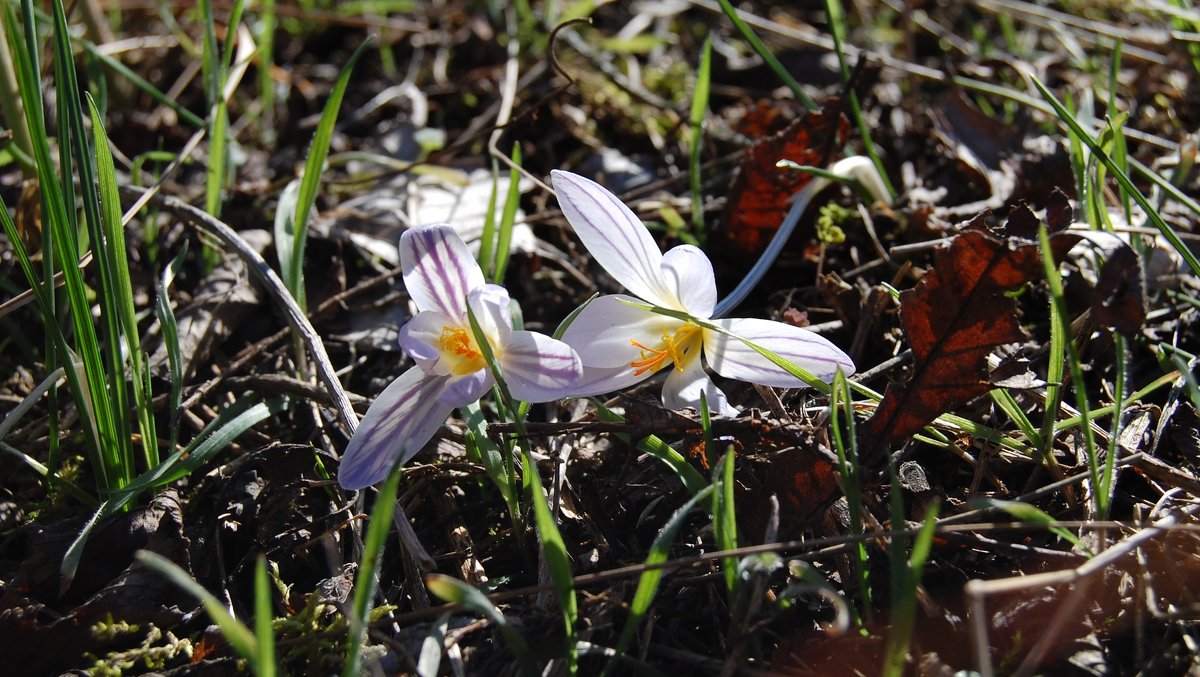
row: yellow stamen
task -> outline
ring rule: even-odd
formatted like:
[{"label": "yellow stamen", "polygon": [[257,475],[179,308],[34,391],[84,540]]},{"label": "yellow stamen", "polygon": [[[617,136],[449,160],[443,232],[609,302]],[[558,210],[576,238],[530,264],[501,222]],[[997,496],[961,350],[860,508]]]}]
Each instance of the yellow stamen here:
[{"label": "yellow stamen", "polygon": [[677,369],[682,369],[688,355],[697,346],[700,336],[700,328],[691,324],[684,324],[678,328],[670,335],[662,334],[660,347],[651,348],[631,339],[631,344],[640,350],[640,359],[631,362],[630,367],[634,369],[635,376],[656,372],[663,367],[668,360],[674,364]]},{"label": "yellow stamen", "polygon": [[449,361],[452,373],[456,375],[463,375],[474,372],[484,367],[485,363],[482,354],[471,335],[465,328],[445,326],[438,341],[444,356]]}]

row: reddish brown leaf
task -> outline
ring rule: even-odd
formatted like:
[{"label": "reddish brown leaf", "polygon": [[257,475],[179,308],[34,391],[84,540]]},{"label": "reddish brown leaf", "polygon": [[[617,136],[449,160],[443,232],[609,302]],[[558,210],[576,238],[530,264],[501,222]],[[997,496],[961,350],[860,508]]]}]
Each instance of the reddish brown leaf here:
[{"label": "reddish brown leaf", "polygon": [[[781,224],[790,206],[788,199],[811,179],[803,172],[776,167],[777,162],[786,158],[799,164],[824,167],[830,162],[832,153],[843,144],[849,127],[837,101],[832,101],[823,111],[805,113],[777,133],[760,139],[746,151],[739,174],[731,191],[721,237],[736,255],[751,257],[758,255]],[[751,114],[754,119],[744,127],[749,131],[775,129],[779,123],[779,116],[769,111],[760,110]]]},{"label": "reddish brown leaf", "polygon": [[[986,355],[999,345],[1025,340],[1028,336],[1017,322],[1015,302],[1003,294],[1041,276],[1043,267],[1038,245],[1027,240],[1002,240],[980,231],[971,230],[956,236],[949,247],[935,252],[933,269],[914,288],[901,294],[900,319],[914,355],[913,376],[908,384],[890,384],[879,407],[867,424],[870,436],[880,442],[914,434],[939,415],[988,391]],[[1059,234],[1052,240],[1057,260],[1079,239],[1071,234]]]},{"label": "reddish brown leaf", "polygon": [[[994,388],[987,371],[987,356],[995,347],[1027,339],[1027,334],[1017,322],[1015,302],[1004,293],[1043,276],[1044,270],[1038,242],[1013,235],[1036,232],[1036,219],[1024,204],[1012,209],[1003,240],[981,230],[982,221],[978,218],[947,247],[934,253],[934,267],[914,288],[901,294],[900,320],[914,356],[913,375],[907,384],[890,384],[878,409],[866,425],[872,444],[879,445],[914,434],[938,416]],[[1136,331],[1144,320],[1142,288],[1136,256],[1130,247],[1111,234],[1058,231],[1050,239],[1054,260],[1061,261],[1074,245],[1085,239],[1098,245],[1103,261],[1097,286],[1091,293],[1091,309],[1098,324],[1127,334]],[[1070,219],[1064,196],[1053,196],[1047,210],[1053,227],[1063,229]]]}]

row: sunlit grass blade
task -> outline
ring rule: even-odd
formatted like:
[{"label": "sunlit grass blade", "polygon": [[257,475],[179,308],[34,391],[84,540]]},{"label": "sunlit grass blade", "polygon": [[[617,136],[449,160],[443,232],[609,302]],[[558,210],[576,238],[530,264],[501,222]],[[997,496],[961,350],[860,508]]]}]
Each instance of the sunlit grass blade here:
[{"label": "sunlit grass blade", "polygon": [[362,648],[366,639],[368,618],[378,581],[378,571],[387,535],[391,527],[401,477],[403,473],[403,463],[397,463],[380,489],[375,499],[368,523],[362,558],[355,576],[351,606],[349,612],[349,631],[346,644],[346,655],[342,673],[343,677],[357,677],[361,671]]},{"label": "sunlit grass blade", "polygon": [[[97,418],[110,418],[106,425],[115,435],[103,451],[109,465],[112,486],[123,487],[134,475],[131,428],[127,413],[129,409],[129,390],[126,382],[121,323],[117,305],[121,303],[114,249],[120,248],[120,256],[124,256],[124,239],[122,230],[119,243],[109,241],[105,233],[103,210],[96,189],[95,156],[88,139],[81,102],[78,95],[57,96],[59,141],[67,143],[67,148],[60,148],[60,179],[69,214],[74,211],[72,166],[78,175],[84,225],[95,255],[93,261],[99,280],[100,331],[98,351],[102,346],[105,389],[90,391]],[[69,27],[60,1],[53,3],[54,30],[53,34],[55,79],[60,91],[72,93],[81,91],[74,66]],[[77,348],[86,365],[89,346],[81,343]],[[85,304],[91,315],[91,305],[87,298],[74,299],[70,302]],[[72,268],[70,259],[59,262],[66,269]]]},{"label": "sunlit grass blade", "polygon": [[991,509],[1002,510],[1014,518],[1023,522],[1047,526],[1048,530],[1074,546],[1089,557],[1095,556],[1093,552],[1071,531],[1064,527],[1055,525],[1056,520],[1046,512],[1028,503],[986,498],[981,498],[971,501],[971,509]]},{"label": "sunlit grass blade", "polygon": [[[1086,420],[1090,408],[1080,358],[1071,336],[1070,322],[1064,294],[1063,282],[1051,250],[1047,230],[1043,224],[1038,234],[1044,267],[1053,307],[1052,319],[1061,331],[1078,411]],[[1094,434],[1091,425],[1083,426],[1083,441],[1088,460],[1091,489],[1094,496],[1096,512],[1099,515],[1107,514],[1109,499],[1108,495],[1101,492],[1101,482],[1098,453]]]},{"label": "sunlit grass blade", "polygon": [[[713,494],[713,521],[714,537],[719,550],[735,550],[738,545],[735,503],[734,454],[731,446],[714,466],[714,485],[720,484],[721,490]],[[722,570],[732,607],[739,588],[738,561],[737,557],[724,557],[722,561]],[[719,475],[719,482],[715,479]]]},{"label": "sunlit grass blade", "polygon": [[159,103],[169,108],[184,121],[196,128],[202,128],[206,126],[204,119],[192,112],[157,88],[112,56],[97,48],[95,44],[87,40],[76,38],[73,42],[85,50],[90,57],[97,60],[118,75],[132,83],[136,88],[149,96]]},{"label": "sunlit grass blade", "polygon": [[495,256],[495,266],[492,277],[493,283],[502,284],[509,259],[511,255],[511,243],[513,230],[520,199],[520,173],[518,169],[521,164],[522,158],[519,144],[513,144],[512,157],[513,166],[510,170],[508,190],[503,211],[498,229]]},{"label": "sunlit grass blade", "polygon": [[[38,40],[32,3],[28,0],[21,2],[21,21],[17,19],[14,3],[4,3],[6,34],[13,56],[38,173],[43,221],[43,275],[35,274],[5,207],[0,211],[20,263],[37,297],[54,352],[48,351],[48,368],[55,368],[55,357],[69,365],[73,362],[64,330],[55,320],[57,312],[53,280],[59,261],[70,262],[62,270],[75,346],[84,365],[82,370],[67,367],[66,374],[74,401],[83,419],[82,430],[98,485],[101,489],[121,484],[107,451],[118,441],[108,400],[102,396],[92,400],[91,393],[102,394],[106,391],[103,363],[82,273],[78,267],[78,235],[73,202],[68,210],[62,184],[74,182],[70,176],[60,184],[52,158],[41,100],[40,64],[38,57],[42,49]],[[62,147],[62,153],[69,156],[69,149]],[[63,87],[62,91],[78,91]]]},{"label": "sunlit grass blade", "polygon": [[136,554],[137,560],[160,574],[199,600],[207,613],[234,650],[249,662],[256,674],[264,676],[263,667],[259,662],[260,654],[255,635],[248,628],[229,613],[219,599],[204,588],[175,563],[155,552],[143,550]]},{"label": "sunlit grass blade", "polygon": [[178,445],[179,433],[179,420],[181,415],[184,372],[177,322],[169,298],[170,289],[186,258],[187,250],[186,241],[181,249],[164,270],[156,285],[155,310],[167,359],[168,371],[171,381],[169,397],[170,411],[168,451],[173,453]]},{"label": "sunlit grass blade", "polygon": [[749,25],[739,16],[736,8],[727,0],[717,0],[721,8],[747,43],[791,91],[798,101],[810,110],[814,111],[820,109],[815,101],[805,93],[801,86],[782,64],[766,46]]},{"label": "sunlit grass blade", "polygon": [[526,674],[531,674],[535,672],[529,646],[525,640],[504,615],[481,591],[457,579],[441,574],[426,575],[425,583],[430,592],[446,602],[457,604],[472,612],[485,618],[499,629],[502,637]]},{"label": "sunlit grass blade", "polygon": [[536,465],[528,449],[522,449],[523,472],[528,476],[535,522],[542,550],[562,612],[566,632],[568,673],[574,674],[577,670],[578,652],[575,626],[578,621],[578,610],[569,555],[547,500]]},{"label": "sunlit grass blade", "polygon": [[645,562],[647,568],[640,576],[630,606],[629,614],[616,647],[616,653],[623,654],[632,642],[655,597],[664,572],[658,565],[666,561],[669,557],[672,544],[676,541],[680,530],[691,512],[704,501],[709,500],[717,489],[718,485],[709,485],[697,492],[673,514],[659,532],[652,544]]},{"label": "sunlit grass blade", "polygon": [[[293,261],[297,258],[296,249],[297,244],[295,221],[300,190],[300,179],[294,179],[289,181],[279,195],[274,217],[274,241],[280,267],[280,278],[296,300],[303,294],[303,266],[298,271],[293,269]],[[302,276],[300,278],[292,277],[298,274]]]},{"label": "sunlit grass blade", "polygon": [[[150,374],[142,349],[136,311],[133,300],[134,293],[130,275],[116,174],[103,119],[89,95],[88,100],[92,127],[101,220],[100,229],[103,233],[103,245],[99,246],[99,255],[109,260],[108,267],[112,278],[104,283],[105,293],[110,294],[115,315],[119,321],[119,335],[107,338],[124,346],[125,358],[128,362],[133,394],[133,404],[139,423],[145,468],[153,468],[159,461],[156,427],[151,393],[148,386]],[[124,369],[119,372],[119,377],[123,379]]]},{"label": "sunlit grass blade", "polygon": [[699,62],[689,115],[690,138],[689,143],[689,177],[692,205],[692,227],[694,235],[702,247],[706,234],[705,227],[704,202],[701,188],[702,184],[701,165],[704,125],[704,121],[709,105],[709,97],[711,77],[711,63],[712,41],[711,34],[706,37]]},{"label": "sunlit grass blade", "polygon": [[514,530],[514,534],[520,541],[523,537],[524,529],[521,504],[514,463],[510,454],[504,453],[487,435],[487,422],[477,401],[459,408],[460,414],[468,426],[464,435],[468,456],[481,465],[499,492],[507,507]]},{"label": "sunlit grass blade", "polygon": [[[640,450],[650,455],[668,466],[680,480],[688,491],[693,495],[701,491],[710,484],[680,453],[657,436],[651,435],[645,437],[635,443],[628,434],[618,432],[617,437],[630,444],[634,444]],[[595,402],[597,417],[602,421],[614,423],[624,423],[626,418],[606,407],[601,403]]]},{"label": "sunlit grass blade", "polygon": [[496,230],[497,226],[496,210],[499,186],[498,175],[499,169],[497,160],[493,157],[492,164],[492,181],[480,239],[480,247],[477,259],[485,275],[489,275],[494,269]]},{"label": "sunlit grass blade", "polygon": [[183,449],[173,453],[157,466],[144,472],[121,489],[110,492],[109,496],[97,509],[81,529],[65,553],[60,568],[60,577],[64,591],[73,579],[92,531],[99,523],[123,509],[140,493],[162,487],[187,475],[210,460],[214,455],[224,449],[239,435],[263,420],[283,409],[282,402],[276,399],[272,404],[262,403],[252,404],[247,400],[224,410]]},{"label": "sunlit grass blade", "polygon": [[847,95],[851,116],[859,132],[865,154],[870,158],[883,182],[891,202],[895,196],[895,191],[883,165],[870,132],[870,127],[863,115],[857,91],[852,86],[850,69],[845,55],[844,48],[847,33],[845,13],[840,0],[825,0],[826,11],[829,18],[831,32],[843,82],[847,87]]},{"label": "sunlit grass blade", "polygon": [[[567,670],[571,675],[578,671],[578,654],[576,625],[578,621],[578,607],[574,587],[574,579],[569,555],[544,491],[538,470],[531,454],[521,418],[515,415],[512,420],[517,430],[518,437],[521,441],[523,482],[530,492],[530,499],[534,512],[535,525],[544,559],[558,600],[564,623],[567,645]],[[471,308],[467,307],[467,315],[475,340],[495,380],[496,388],[500,393],[507,411],[514,412],[518,410],[513,400],[490,344]]]},{"label": "sunlit grass blade", "polygon": [[[831,426],[834,444],[837,453],[842,487],[847,501],[849,524],[852,536],[861,537],[864,532],[862,515],[861,476],[858,461],[856,427],[851,392],[844,374],[839,368],[835,375],[831,403]],[[862,600],[863,617],[869,620],[872,614],[872,596],[868,574],[869,558],[865,542],[857,540],[854,550],[854,568]]]},{"label": "sunlit grass blade", "polygon": [[256,646],[256,663],[259,677],[276,677],[275,645],[275,639],[273,623],[273,612],[271,600],[271,591],[265,556],[259,555],[256,559],[254,592],[255,606],[254,619]]},{"label": "sunlit grass blade", "polygon": [[[937,523],[938,505],[935,501],[926,511],[922,527],[914,539],[911,554],[906,555],[903,539],[893,538],[891,548],[893,580],[891,624],[886,643],[881,673],[886,677],[898,677],[903,674],[915,622],[918,587],[920,583],[924,565],[929,555]],[[892,530],[902,527],[904,523],[902,502],[900,498],[900,487],[893,470],[892,477]]]},{"label": "sunlit grass blade", "polygon": [[1065,108],[1061,102],[1033,75],[1029,75],[1029,79],[1053,110],[1055,114],[1070,130],[1072,134],[1078,137],[1107,168],[1119,184],[1142,209],[1155,227],[1187,263],[1193,274],[1200,275],[1200,262],[1170,225],[1166,223],[1158,212],[1132,181],[1129,177]]},{"label": "sunlit grass blade", "polygon": [[293,222],[293,241],[291,257],[285,264],[289,267],[290,279],[294,281],[293,295],[301,309],[308,309],[303,274],[303,263],[308,225],[318,192],[336,121],[354,66],[372,40],[363,40],[342,69],[327,100],[310,145],[299,190]]},{"label": "sunlit grass blade", "polygon": [[988,393],[993,401],[1017,426],[1026,436],[1036,449],[1043,449],[1042,433],[1021,408],[1017,401],[1009,391],[1003,388],[995,388]]}]

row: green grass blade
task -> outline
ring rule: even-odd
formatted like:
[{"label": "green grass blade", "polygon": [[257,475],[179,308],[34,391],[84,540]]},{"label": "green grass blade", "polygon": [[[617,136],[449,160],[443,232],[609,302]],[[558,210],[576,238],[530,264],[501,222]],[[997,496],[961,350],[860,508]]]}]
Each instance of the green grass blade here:
[{"label": "green grass blade", "polygon": [[1035,448],[1044,449],[1043,444],[1042,433],[1032,422],[1008,390],[1001,388],[995,388],[989,392],[991,399],[1017,426],[1029,439]]},{"label": "green grass blade", "polygon": [[1060,526],[1055,526],[1056,520],[1046,512],[1028,503],[986,498],[971,500],[971,509],[989,509],[1002,510],[1015,519],[1026,523],[1046,526],[1048,530],[1080,550],[1090,558],[1095,555],[1072,531]]},{"label": "green grass blade", "polygon": [[260,555],[256,558],[254,586],[255,606],[254,624],[257,652],[256,650],[257,677],[276,677],[275,641],[271,597],[271,587],[269,581],[265,556]]},{"label": "green grass blade", "polygon": [[214,8],[212,0],[197,0],[203,26],[203,35],[201,45],[201,70],[206,102],[210,111],[217,104],[221,97],[220,66],[220,54],[217,43]]},{"label": "green grass blade", "polygon": [[133,387],[134,403],[142,439],[143,457],[146,469],[155,467],[159,461],[152,395],[147,387],[149,370],[144,358],[133,299],[133,289],[129,269],[116,174],[108,138],[104,129],[104,122],[92,99],[87,96],[91,118],[101,213],[101,229],[104,235],[103,255],[109,259],[109,268],[113,278],[105,285],[107,293],[111,293],[119,325],[120,335],[109,339],[123,341]]},{"label": "green grass blade", "polygon": [[262,675],[261,666],[258,662],[259,652],[254,634],[243,624],[229,613],[219,599],[194,580],[181,568],[173,562],[154,552],[143,550],[137,553],[136,558],[147,567],[157,572],[199,600],[207,613],[217,626],[232,648],[255,668],[255,672]]},{"label": "green grass blade", "polygon": [[[1082,416],[1086,419],[1090,408],[1079,355],[1071,338],[1070,322],[1065,299],[1062,279],[1050,247],[1048,232],[1043,224],[1039,229],[1039,240],[1045,272],[1058,325],[1062,334],[1072,381],[1072,388],[1076,397],[1076,405]],[[1108,497],[1101,493],[1099,462],[1095,437],[1092,426],[1083,426],[1083,438],[1088,461],[1091,490],[1094,497],[1097,514],[1107,514]]]},{"label": "green grass blade", "polygon": [[[522,452],[523,482],[530,492],[530,501],[534,510],[535,525],[544,558],[557,596],[564,623],[567,645],[567,671],[573,675],[578,671],[578,652],[576,626],[578,619],[578,607],[574,587],[574,579],[569,556],[564,542],[548,503],[536,465],[529,450],[522,420],[515,415],[512,420],[522,441]],[[512,398],[491,346],[472,310],[468,306],[467,315],[476,342],[495,380],[496,388],[501,394],[504,406],[512,413],[518,410]]]},{"label": "green grass blade", "polygon": [[693,93],[689,115],[690,138],[689,151],[689,176],[692,204],[692,224],[694,235],[702,246],[705,239],[704,206],[702,191],[701,159],[705,116],[708,109],[711,78],[711,62],[712,40],[710,33],[705,40],[697,70],[695,86]]},{"label": "green grass blade", "polygon": [[1030,80],[1045,100],[1052,108],[1056,116],[1087,146],[1099,161],[1103,163],[1119,184],[1142,209],[1155,227],[1187,263],[1193,274],[1200,275],[1200,262],[1174,230],[1170,227],[1128,176],[1066,109],[1060,101],[1034,76],[1030,75]]},{"label": "green grass blade", "polygon": [[697,492],[682,506],[675,512],[659,532],[652,544],[645,562],[648,568],[641,574],[631,602],[629,614],[616,647],[616,652],[621,655],[626,651],[632,642],[655,597],[664,572],[658,565],[664,562],[669,558],[671,547],[675,541],[689,514],[704,501],[709,500],[717,489],[717,485],[709,485]]},{"label": "green grass blade", "polygon": [[[677,451],[657,436],[649,435],[637,442],[635,447],[669,466],[689,492],[694,495],[709,485],[708,481]],[[613,423],[625,423],[625,418],[608,408],[599,402],[595,402],[597,417],[602,421]],[[629,435],[624,433],[618,433],[617,437],[629,444],[634,444]]]},{"label": "green grass blade", "polygon": [[492,183],[480,239],[480,247],[477,259],[486,276],[490,276],[495,269],[495,265],[496,213],[498,186],[498,163],[493,157],[492,166]]},{"label": "green grass blade", "polygon": [[325,105],[309,148],[298,196],[293,225],[293,235],[294,241],[291,259],[286,263],[290,268],[291,279],[296,281],[296,288],[299,293],[295,298],[302,309],[307,309],[307,304],[303,281],[303,263],[308,225],[318,192],[336,121],[354,66],[373,40],[368,39],[362,42],[342,69]]},{"label": "green grass blade", "polygon": [[575,626],[578,621],[578,610],[574,587],[574,580],[569,557],[565,544],[549,506],[536,465],[529,451],[525,449],[522,455],[523,471],[529,479],[535,522],[544,557],[549,570],[563,616],[568,646],[568,672],[573,675],[577,670],[578,652]]},{"label": "green grass blade", "polygon": [[[870,133],[870,128],[863,115],[857,91],[849,87],[848,98],[851,114],[862,141],[865,154],[871,159],[888,193],[888,201],[892,202],[895,197],[895,190],[888,177]],[[847,31],[845,13],[840,0],[825,0],[825,5],[843,82],[847,87],[851,85],[851,75],[844,50]]]},{"label": "green grass blade", "polygon": [[118,75],[131,82],[136,88],[149,96],[159,103],[169,108],[184,121],[196,128],[202,128],[206,126],[204,119],[189,110],[168,96],[115,58],[98,49],[94,43],[77,37],[73,42],[84,49],[90,57],[97,60]]},{"label": "green grass blade", "polygon": [[[300,180],[294,179],[288,183],[280,193],[274,217],[274,238],[276,251],[279,261],[281,279],[293,297],[298,299],[303,293],[303,279],[292,277],[298,273],[291,264],[296,257],[296,236],[295,219],[300,190]],[[302,266],[299,273],[302,274]]]},{"label": "green grass blade", "polygon": [[812,112],[820,109],[814,100],[805,93],[799,84],[740,16],[729,0],[717,0],[722,10],[755,53],[759,55],[769,67],[792,92],[796,99]]},{"label": "green grass blade", "polygon": [[[891,626],[886,643],[882,673],[886,677],[898,677],[903,674],[916,615],[917,592],[925,562],[928,558],[937,524],[938,503],[934,502],[925,513],[923,524],[914,541],[911,554],[905,559],[903,541],[893,537],[893,545],[899,543],[899,549],[893,547],[893,571],[898,583],[893,589]],[[893,528],[903,524],[903,511],[892,510]],[[898,495],[899,485],[894,480],[892,486],[894,497]],[[893,498],[893,508],[898,499]]]},{"label": "green grass blade", "polygon": [[[738,547],[736,516],[734,501],[734,454],[731,446],[714,467],[714,485],[720,484],[721,490],[713,493],[713,523],[714,537],[719,550],[732,550]],[[736,598],[739,586],[738,569],[738,559],[734,557],[724,557],[721,564],[731,608]]]},{"label": "green grass blade", "polygon": [[378,570],[386,538],[391,526],[397,498],[400,479],[403,473],[403,463],[397,463],[380,489],[373,506],[368,524],[362,559],[355,577],[349,624],[345,661],[342,673],[343,677],[356,677],[360,674],[361,650],[366,638],[368,614],[376,591]]},{"label": "green grass blade", "polygon": [[425,583],[430,592],[444,601],[458,605],[486,619],[499,629],[502,637],[526,674],[536,674],[528,644],[498,608],[478,589],[450,576],[434,573],[426,576]]},{"label": "green grass blade", "polygon": [[[107,367],[102,373],[107,386],[105,390],[91,390],[92,402],[98,417],[110,419],[104,426],[113,429],[113,442],[104,451],[117,487],[122,486],[136,474],[133,465],[131,427],[126,413],[129,409],[129,391],[126,383],[119,314],[116,308],[121,292],[117,287],[114,250],[118,245],[107,240],[103,225],[102,209],[96,187],[94,152],[89,143],[80,99],[76,93],[81,91],[75,72],[69,26],[61,3],[57,0],[52,4],[54,25],[53,37],[56,84],[64,95],[56,98],[58,105],[58,131],[60,143],[65,141],[69,150],[60,147],[61,180],[68,213],[74,216],[73,181],[71,166],[77,170],[85,225],[94,254],[94,263],[98,271],[101,336],[97,351],[102,345]],[[82,355],[92,348],[81,344],[79,350]],[[62,260],[64,268],[70,268],[70,261]],[[91,306],[86,298],[77,301]]]},{"label": "green grass blade", "polygon": [[[852,395],[844,373],[838,368],[833,385],[831,404],[831,427],[838,459],[842,485],[847,501],[851,534],[859,538],[864,533],[862,515],[861,477],[858,462],[856,424],[854,419]],[[854,549],[854,565],[858,588],[861,592],[863,616],[869,620],[872,615],[872,597],[868,572],[869,557],[865,541],[858,540]],[[840,419],[845,416],[844,426]]]},{"label": "green grass blade", "polygon": [[1127,349],[1125,337],[1113,332],[1114,350],[1116,355],[1113,411],[1111,428],[1109,432],[1109,442],[1097,492],[1104,497],[1104,512],[1096,517],[1101,520],[1106,520],[1111,507],[1114,485],[1115,462],[1120,449],[1119,443],[1122,430],[1122,421],[1124,414],[1127,383],[1128,361]]},{"label": "green grass blade", "polygon": [[223,201],[228,165],[227,149],[228,143],[228,107],[223,100],[219,100],[212,108],[209,129],[209,146],[206,170],[205,210],[211,215],[219,218]]},{"label": "green grass blade", "polygon": [[503,453],[487,434],[487,422],[478,401],[459,408],[460,414],[466,424],[465,441],[469,456],[473,456],[475,461],[482,465],[499,492],[508,509],[515,534],[521,534],[524,528],[514,465],[510,455]]},{"label": "green grass blade", "polygon": [[510,170],[509,183],[504,208],[498,230],[495,257],[495,268],[492,280],[497,284],[502,284],[511,252],[511,242],[515,219],[520,200],[520,190],[519,186],[520,174],[519,169],[522,159],[519,144],[513,144],[512,157],[513,166]]},{"label": "green grass blade", "polygon": [[166,267],[156,285],[155,311],[160,327],[163,343],[167,357],[168,370],[171,382],[169,397],[170,407],[169,434],[168,450],[173,453],[178,445],[179,433],[179,421],[182,409],[182,400],[184,373],[177,321],[170,302],[169,291],[185,260],[187,249],[186,240],[181,250]]},{"label": "green grass blade", "polygon": [[[18,31],[14,3],[4,3],[9,43],[16,61],[18,80],[38,171],[44,227],[43,231],[45,292],[40,301],[46,320],[44,324],[51,333],[60,359],[67,363],[67,376],[77,408],[84,420],[82,427],[100,488],[119,485],[119,479],[109,461],[108,450],[118,442],[107,398],[99,397],[94,402],[89,393],[104,393],[107,386],[82,274],[76,263],[79,257],[74,204],[69,209],[52,159],[41,100],[40,65],[38,57],[41,48],[37,39],[33,8],[30,0],[21,2],[23,32]],[[56,261],[66,261],[70,263],[62,268],[75,344],[84,367],[82,371],[69,367],[73,362],[62,328],[57,325],[55,296],[52,279],[57,268]]]}]

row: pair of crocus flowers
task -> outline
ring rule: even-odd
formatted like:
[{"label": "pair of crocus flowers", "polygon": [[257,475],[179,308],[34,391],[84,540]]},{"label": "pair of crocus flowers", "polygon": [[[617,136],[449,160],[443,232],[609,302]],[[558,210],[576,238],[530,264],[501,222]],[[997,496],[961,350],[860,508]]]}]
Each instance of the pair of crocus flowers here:
[{"label": "pair of crocus flowers", "polygon": [[[558,341],[541,333],[513,329],[507,290],[486,282],[481,269],[453,228],[442,224],[405,231],[399,246],[404,283],[419,312],[400,331],[400,345],[417,364],[393,381],[373,403],[350,442],[339,469],[339,483],[347,489],[359,489],[382,481],[397,462],[407,461],[427,443],[453,410],[477,400],[495,383],[470,324],[468,308],[476,320],[514,399],[536,402],[609,393],[632,385],[670,367],[661,396],[667,408],[701,407],[701,393],[712,412],[735,416],[737,411],[706,373],[700,355],[715,372],[727,378],[776,387],[801,387],[805,384],[739,339],[764,347],[824,380],[831,381],[838,368],[851,374],[855,366],[845,353],[815,333],[783,323],[759,319],[711,319],[718,300],[712,263],[698,247],[682,244],[662,254],[644,225],[616,196],[590,180],[565,171],[553,171],[552,181],[565,216],[595,261],[632,294],[597,297],[581,311]],[[648,309],[651,305],[719,326],[726,334],[689,321]]]}]

